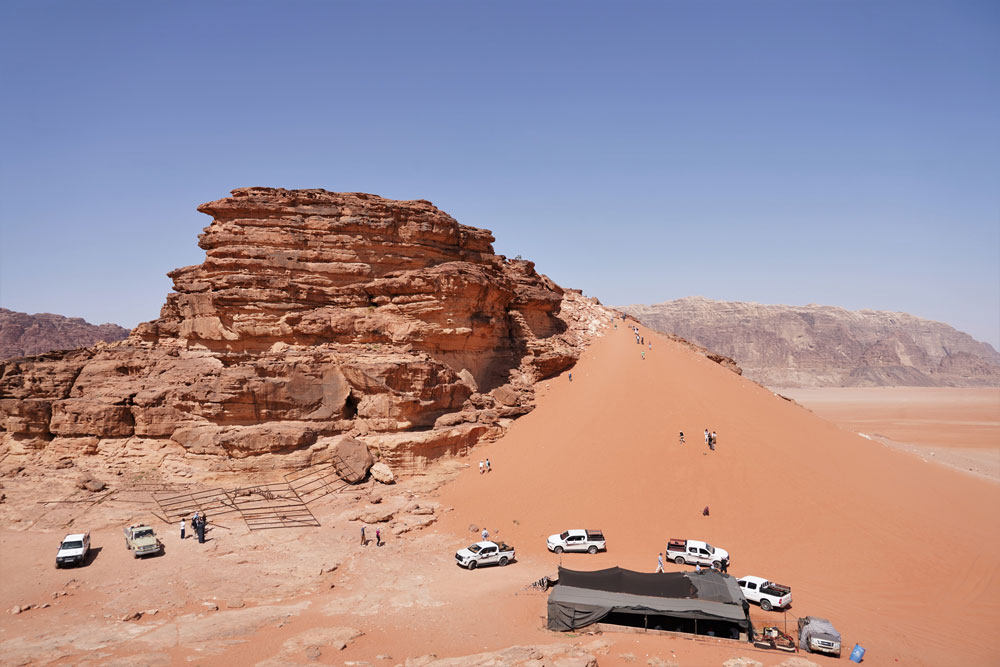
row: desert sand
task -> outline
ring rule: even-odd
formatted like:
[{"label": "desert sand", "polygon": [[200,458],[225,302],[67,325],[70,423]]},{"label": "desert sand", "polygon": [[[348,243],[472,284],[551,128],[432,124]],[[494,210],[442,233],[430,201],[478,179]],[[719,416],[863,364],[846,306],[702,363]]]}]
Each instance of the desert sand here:
[{"label": "desert sand", "polygon": [[966,472],[1000,481],[1000,388],[869,387],[865,388],[782,388],[774,390],[794,399],[820,416],[852,431],[864,434],[888,445],[914,453],[924,459],[951,466]]},{"label": "desert sand", "polygon": [[[149,514],[148,497],[122,494],[88,510],[58,505],[39,515],[39,499],[75,496],[54,470],[43,484],[28,478],[5,479],[0,532],[0,650],[9,664],[401,664],[418,656],[459,657],[521,645],[536,645],[572,665],[570,651],[595,656],[601,665],[649,664],[716,665],[739,656],[776,666],[789,657],[724,640],[629,634],[556,634],[545,630],[545,595],[526,585],[562,565],[587,570],[615,565],[652,572],[668,537],[701,538],[731,551],[731,575],[761,575],[792,586],[795,603],[787,616],[828,616],[842,632],[845,656],[856,642],[866,647],[865,665],[996,665],[997,641],[991,630],[1000,616],[998,567],[1000,486],[862,438],[676,344],[641,329],[654,348],[640,347],[621,322],[587,349],[572,372],[539,384],[536,410],[516,422],[502,440],[473,449],[469,457],[443,461],[393,487],[368,484],[319,500],[312,509],[324,527],[251,532],[234,519],[210,532],[208,544],[181,543],[175,526],[155,524],[167,547],[164,556],[136,562],[123,548],[119,525]],[[469,527],[485,528],[518,548],[518,561],[507,567],[464,571],[454,565],[453,552],[476,539]],[[608,539],[608,553],[556,556],[545,551],[545,536],[572,527],[602,527]],[[89,566],[75,570],[54,570],[55,549],[63,533],[90,526],[100,552]],[[359,515],[372,522],[384,515],[413,529],[387,534],[385,547],[359,545]],[[755,624],[780,622],[784,615],[751,608]],[[712,453],[701,441],[703,428],[718,431],[718,448]],[[477,460],[489,456],[494,471],[480,476]],[[126,613],[155,610],[136,620],[121,621]],[[199,484],[237,484],[220,475]],[[11,614],[13,605],[51,605]],[[806,656],[817,664],[833,664],[831,657]]]}]

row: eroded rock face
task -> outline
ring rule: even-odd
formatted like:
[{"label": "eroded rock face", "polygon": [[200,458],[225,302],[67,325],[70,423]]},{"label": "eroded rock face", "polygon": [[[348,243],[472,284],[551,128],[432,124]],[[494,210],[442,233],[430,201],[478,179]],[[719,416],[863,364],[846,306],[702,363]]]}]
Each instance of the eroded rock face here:
[{"label": "eroded rock face", "polygon": [[1000,354],[990,346],[943,323],[923,319],[904,313],[867,310],[853,311],[827,306],[789,306],[717,301],[696,297],[647,306],[634,305],[622,309],[656,330],[677,335],[736,360],[750,379],[772,386],[1000,386]]},{"label": "eroded rock face", "polygon": [[588,337],[606,327],[612,312],[574,291],[561,289],[527,262],[494,255],[489,231],[464,226],[426,201],[394,201],[367,194],[246,187],[198,209],[214,218],[198,239],[206,261],[170,272],[175,285],[157,320],[141,324],[122,342],[0,363],[0,426],[5,450],[19,456],[58,445],[61,457],[79,440],[81,451],[142,458],[144,451],[157,464],[180,457],[209,463],[219,459],[251,470],[329,459],[324,438],[340,435],[359,437],[397,472],[411,472],[426,459],[456,453],[485,437],[498,437],[509,420],[532,409],[532,382],[572,367]]}]

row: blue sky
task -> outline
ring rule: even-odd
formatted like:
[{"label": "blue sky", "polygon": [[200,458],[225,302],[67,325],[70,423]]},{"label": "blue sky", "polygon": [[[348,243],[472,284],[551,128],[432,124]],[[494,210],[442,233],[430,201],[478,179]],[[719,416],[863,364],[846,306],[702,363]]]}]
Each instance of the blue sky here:
[{"label": "blue sky", "polygon": [[897,310],[944,321],[1000,347],[1000,6],[997,2],[509,2],[51,2],[4,2],[0,23],[0,305],[24,312],[52,312],[130,326],[156,317],[171,286],[166,271],[204,259],[195,237],[210,220],[194,208],[239,186],[315,187],[430,200],[464,223],[493,230],[498,253],[528,257],[562,286],[579,288],[609,304],[652,303],[695,294],[718,299]]}]

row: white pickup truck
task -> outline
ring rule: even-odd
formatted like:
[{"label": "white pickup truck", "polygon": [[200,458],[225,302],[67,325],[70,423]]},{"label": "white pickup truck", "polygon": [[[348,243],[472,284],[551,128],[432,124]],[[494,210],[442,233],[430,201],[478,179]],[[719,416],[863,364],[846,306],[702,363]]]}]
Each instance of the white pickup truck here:
[{"label": "white pickup truck", "polygon": [[71,565],[81,565],[86,561],[90,546],[90,536],[88,532],[84,534],[72,534],[66,535],[60,545],[56,558],[56,569]]},{"label": "white pickup truck", "polygon": [[792,596],[790,587],[784,586],[756,576],[745,576],[737,580],[745,598],[749,601],[758,603],[763,611],[774,609],[782,609],[791,604]]},{"label": "white pickup truck", "polygon": [[457,564],[471,570],[483,565],[494,565],[505,566],[515,559],[515,549],[502,542],[498,543],[490,541],[481,541],[458,551],[455,555]]},{"label": "white pickup truck", "polygon": [[684,540],[671,538],[668,542],[666,552],[667,558],[677,564],[697,564],[716,567],[722,569],[728,569],[730,562],[728,551],[720,548],[716,548],[705,542],[696,540]]},{"label": "white pickup truck", "polygon": [[559,534],[550,535],[547,539],[547,548],[558,555],[564,552],[586,552],[593,554],[606,549],[606,541],[601,530],[570,529]]}]

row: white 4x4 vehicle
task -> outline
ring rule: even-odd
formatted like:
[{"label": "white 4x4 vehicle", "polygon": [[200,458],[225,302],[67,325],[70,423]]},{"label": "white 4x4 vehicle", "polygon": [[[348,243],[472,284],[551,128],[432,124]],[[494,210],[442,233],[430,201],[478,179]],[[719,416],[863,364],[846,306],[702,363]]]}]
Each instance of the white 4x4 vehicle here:
[{"label": "white 4x4 vehicle", "polygon": [[457,564],[471,570],[482,565],[494,565],[505,566],[515,559],[515,550],[504,543],[497,543],[489,541],[482,541],[460,550],[455,555]]},{"label": "white 4x4 vehicle", "polygon": [[772,583],[768,580],[754,576],[746,576],[737,580],[746,600],[759,603],[762,610],[769,611],[773,608],[780,609],[787,607],[793,601],[790,587]]},{"label": "white 4x4 vehicle", "polygon": [[587,552],[593,554],[606,549],[606,541],[601,530],[572,529],[547,537],[547,548],[558,555],[564,552]]},{"label": "white 4x4 vehicle", "polygon": [[677,564],[696,564],[728,568],[730,559],[728,552],[720,548],[716,548],[705,542],[696,540],[682,540],[673,538],[668,541],[666,554],[668,559]]},{"label": "white 4x4 vehicle", "polygon": [[73,534],[67,535],[61,543],[56,558],[56,569],[70,565],[80,565],[85,562],[89,551],[90,543],[90,539],[89,532],[85,534]]}]

